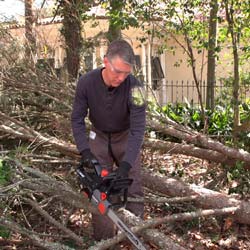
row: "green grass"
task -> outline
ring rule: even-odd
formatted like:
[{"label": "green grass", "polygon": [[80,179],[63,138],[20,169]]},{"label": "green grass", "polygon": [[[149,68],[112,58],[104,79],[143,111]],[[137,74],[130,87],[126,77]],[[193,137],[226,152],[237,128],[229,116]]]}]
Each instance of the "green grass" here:
[{"label": "green grass", "polygon": [[8,164],[2,159],[0,159],[0,186],[4,186],[4,185],[8,184],[9,180],[10,182],[11,170]]}]

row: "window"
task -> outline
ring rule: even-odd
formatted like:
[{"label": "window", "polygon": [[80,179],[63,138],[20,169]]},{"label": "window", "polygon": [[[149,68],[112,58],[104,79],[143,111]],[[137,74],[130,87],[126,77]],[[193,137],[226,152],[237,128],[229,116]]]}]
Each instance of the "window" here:
[{"label": "window", "polygon": [[153,90],[155,90],[159,88],[161,84],[161,80],[165,78],[161,64],[160,59],[159,57],[152,57],[151,60],[151,66],[152,82],[152,86]]}]

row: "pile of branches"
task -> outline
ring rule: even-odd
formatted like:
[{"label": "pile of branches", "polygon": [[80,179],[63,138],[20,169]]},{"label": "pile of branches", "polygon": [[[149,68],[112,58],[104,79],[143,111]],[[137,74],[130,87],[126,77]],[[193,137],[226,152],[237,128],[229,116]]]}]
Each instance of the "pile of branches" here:
[{"label": "pile of branches", "polygon": [[[3,122],[0,128],[3,133],[26,139],[33,141],[35,137],[43,137],[42,133],[62,139],[64,141],[73,143],[71,135],[70,116],[76,83],[69,84],[59,81],[55,75],[50,75],[43,71],[31,69],[29,67],[21,68],[16,66],[6,71],[2,72],[0,80],[3,86],[1,98],[1,109],[0,118]],[[149,130],[177,139],[180,143],[162,140],[156,140],[146,136],[144,145],[152,149],[156,149],[168,154],[182,154],[192,156],[214,162],[230,165],[235,165],[237,161],[244,163],[246,167],[250,167],[250,154],[242,149],[229,147],[218,141],[216,141],[203,134],[193,130],[186,126],[175,123],[166,116],[158,113],[154,113],[150,110],[147,114],[147,126]]]},{"label": "pile of branches", "polygon": [[[11,167],[11,177],[8,184],[1,186],[0,193],[1,202],[8,205],[1,209],[0,225],[26,237],[35,245],[45,249],[76,249],[85,247],[82,237],[72,230],[58,218],[51,215],[50,204],[57,204],[56,208],[63,207],[69,209],[80,209],[86,214],[93,210],[79,192],[77,185],[73,182],[69,182],[36,167],[39,159],[32,157],[32,167],[27,167],[20,161],[9,158],[9,151],[21,144],[27,145],[32,152],[46,152],[46,157],[41,161],[50,163],[54,161],[69,164],[74,169],[77,164],[79,156],[71,135],[70,122],[70,115],[75,88],[75,83],[66,83],[59,80],[56,75],[50,74],[36,68],[30,67],[26,64],[18,64],[14,63],[9,65],[9,68],[1,71],[0,80],[2,86],[0,120],[0,136],[3,143],[1,152],[3,160]],[[184,213],[142,221],[126,210],[121,211],[120,216],[132,226],[133,231],[141,235],[146,242],[153,242],[161,249],[187,249],[178,244],[155,229],[157,225],[175,221],[191,220],[198,217],[230,214],[237,222],[250,224],[250,204],[223,194],[196,186],[187,184],[175,179],[167,178],[144,168],[143,176],[145,187],[163,195],[155,200],[147,196],[143,202],[171,202],[172,197],[180,197],[174,202],[194,201],[198,211]],[[214,162],[233,165],[238,161],[244,162],[245,166],[250,166],[250,153],[236,148],[229,147],[189,128],[178,124],[172,121],[165,116],[147,111],[147,129],[178,139],[180,143],[145,137],[144,147],[170,154],[182,154],[192,156]],[[62,235],[75,243],[75,248],[69,246],[61,241],[62,236],[53,237],[53,234],[46,235],[36,232],[34,225],[29,222],[26,215],[30,210],[35,211],[41,217],[60,230]],[[96,244],[88,249],[107,249],[125,238],[122,234],[112,239]],[[10,216],[17,207],[17,200],[23,216],[21,220],[15,220]]]},{"label": "pile of branches", "polygon": [[[1,208],[1,212],[0,225],[14,232],[22,235],[29,240],[24,242],[46,249],[79,249],[86,248],[86,243],[81,239],[85,236],[90,234],[78,228],[76,229],[71,229],[69,221],[69,217],[77,210],[81,210],[81,213],[86,214],[95,210],[79,191],[76,184],[69,180],[61,179],[55,174],[48,174],[38,169],[38,167],[27,167],[19,161],[5,156],[4,163],[11,167],[11,178],[8,184],[1,187],[0,190],[2,204],[9,204],[5,208]],[[154,203],[176,203],[192,201],[200,208],[193,212],[187,212],[169,215],[164,217],[158,217],[143,221],[126,210],[120,210],[119,215],[123,220],[131,226],[133,231],[143,237],[144,241],[158,246],[158,249],[166,249],[183,250],[187,248],[181,246],[155,228],[159,225],[166,223],[172,223],[178,221],[186,221],[201,217],[224,215],[228,215],[232,216],[237,220],[249,224],[249,204],[229,197],[216,192],[210,191],[172,179],[168,179],[164,176],[156,175],[147,170],[143,170],[143,177],[145,181],[145,187],[161,194],[161,197],[151,197],[146,195],[145,200],[137,200],[137,202]],[[107,249],[123,240],[125,235],[121,234],[111,239],[100,242],[89,248],[90,250]],[[45,221],[50,225],[57,229],[58,234],[40,232],[37,226],[41,221]],[[61,212],[68,208],[68,219],[60,217]],[[74,248],[63,243],[70,239],[74,244]],[[20,215],[13,218],[13,214],[19,210],[21,210]],[[175,198],[169,198],[169,196],[175,196]],[[210,209],[203,209],[208,206]]]}]

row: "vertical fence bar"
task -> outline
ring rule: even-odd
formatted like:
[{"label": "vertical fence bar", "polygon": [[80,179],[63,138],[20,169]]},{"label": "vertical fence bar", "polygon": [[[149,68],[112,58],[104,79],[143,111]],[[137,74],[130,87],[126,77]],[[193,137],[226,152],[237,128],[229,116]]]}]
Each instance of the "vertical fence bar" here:
[{"label": "vertical fence bar", "polygon": [[194,81],[192,81],[192,99],[191,100],[193,104],[194,102],[194,89],[195,85],[194,87]]},{"label": "vertical fence bar", "polygon": [[171,103],[173,103],[173,81],[171,81],[171,87],[172,85],[171,92]]},{"label": "vertical fence bar", "polygon": [[206,104],[206,84],[204,80],[203,81],[203,85],[202,83],[203,89],[203,103]]},{"label": "vertical fence bar", "polygon": [[183,89],[184,91],[183,85],[184,87],[184,81],[182,79],[181,83],[182,89],[182,104],[184,101],[184,94]]},{"label": "vertical fence bar", "polygon": [[179,80],[175,81],[174,85],[175,91],[174,90],[175,99],[175,103],[178,103],[178,91],[179,93],[178,88],[178,81]]}]

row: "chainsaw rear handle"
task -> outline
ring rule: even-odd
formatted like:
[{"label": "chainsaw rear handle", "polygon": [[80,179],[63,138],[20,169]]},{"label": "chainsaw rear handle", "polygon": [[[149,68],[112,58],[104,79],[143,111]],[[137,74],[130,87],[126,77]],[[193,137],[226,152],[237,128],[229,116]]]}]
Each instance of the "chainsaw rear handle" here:
[{"label": "chainsaw rear handle", "polygon": [[[92,159],[90,163],[88,161],[88,165],[86,162],[82,161],[81,160],[79,167],[77,168],[81,168],[92,171],[96,171],[95,172],[97,175],[98,176],[104,177],[108,175],[109,173],[107,169],[101,166],[97,160],[96,159]],[[94,169],[93,167],[94,165]]]}]

